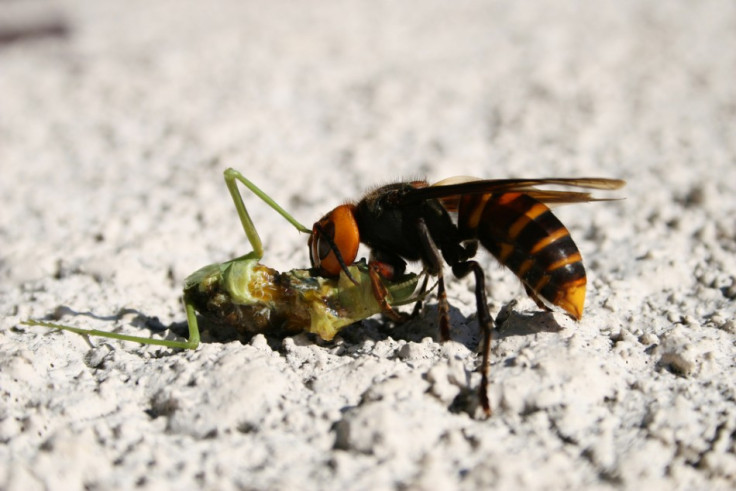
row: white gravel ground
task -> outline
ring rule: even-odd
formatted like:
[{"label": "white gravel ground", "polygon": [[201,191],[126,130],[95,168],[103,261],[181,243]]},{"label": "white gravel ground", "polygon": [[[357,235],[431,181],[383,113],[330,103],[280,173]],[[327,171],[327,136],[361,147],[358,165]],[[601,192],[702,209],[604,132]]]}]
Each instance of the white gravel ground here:
[{"label": "white gravel ground", "polygon": [[[736,4],[729,0],[646,2],[631,0],[576,1],[270,2],[157,0],[34,2],[0,2],[0,394],[0,488],[8,490],[145,488],[208,489],[562,489],[733,489],[736,485],[736,77]],[[491,312],[506,318],[492,346],[492,419],[473,418],[468,401],[478,384],[477,330],[471,281],[449,280],[454,342],[436,342],[436,301],[431,299],[419,319],[395,329],[377,318],[349,328],[331,344],[306,336],[221,342],[207,332],[197,351],[185,352],[22,326],[24,318],[49,318],[84,327],[158,336],[150,326],[186,332],[180,299],[182,279],[202,265],[235,257],[249,251],[221,176],[227,166],[238,168],[308,225],[342,200],[356,198],[369,187],[403,177],[471,175],[488,178],[602,175],[627,179],[624,201],[562,207],[557,214],[569,226],[587,262],[589,285],[585,316],[579,324],[560,314],[540,314],[513,276],[483,253]],[[248,203],[266,245],[265,264],[282,269],[307,266],[306,239],[264,205],[250,198]]]}]

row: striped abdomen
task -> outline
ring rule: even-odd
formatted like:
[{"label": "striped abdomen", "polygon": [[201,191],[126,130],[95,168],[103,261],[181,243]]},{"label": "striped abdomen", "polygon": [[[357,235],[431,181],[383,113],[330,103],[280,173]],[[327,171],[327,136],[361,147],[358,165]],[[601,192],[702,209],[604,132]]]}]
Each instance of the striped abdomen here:
[{"label": "striped abdomen", "polygon": [[525,194],[509,193],[461,196],[458,212],[458,226],[464,239],[475,238],[503,264],[513,271],[522,281],[530,295],[539,303],[539,297],[562,308],[577,319],[582,317],[585,295],[586,275],[580,253],[565,226],[556,218],[545,204]]}]

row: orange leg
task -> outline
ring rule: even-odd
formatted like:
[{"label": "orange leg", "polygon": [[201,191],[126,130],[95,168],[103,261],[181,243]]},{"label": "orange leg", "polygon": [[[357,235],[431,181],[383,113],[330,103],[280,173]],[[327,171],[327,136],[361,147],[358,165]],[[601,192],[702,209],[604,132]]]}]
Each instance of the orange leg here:
[{"label": "orange leg", "polygon": [[369,262],[369,275],[374,296],[378,302],[382,312],[396,322],[402,322],[408,319],[408,315],[397,311],[389,304],[388,297],[388,291],[383,283],[381,274],[382,266],[380,262]]}]

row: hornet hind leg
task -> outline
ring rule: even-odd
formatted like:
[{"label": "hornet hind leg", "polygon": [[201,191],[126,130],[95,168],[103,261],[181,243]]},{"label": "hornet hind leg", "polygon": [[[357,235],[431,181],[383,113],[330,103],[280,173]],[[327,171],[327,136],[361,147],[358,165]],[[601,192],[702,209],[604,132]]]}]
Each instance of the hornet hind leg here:
[{"label": "hornet hind leg", "polygon": [[[481,384],[479,390],[479,401],[486,416],[491,416],[491,409],[487,389],[489,377],[490,345],[491,345],[493,320],[489,312],[485,289],[485,275],[480,265],[475,261],[459,261],[451,266],[456,277],[461,278],[473,271],[475,278],[475,290],[478,321],[483,333],[483,340],[481,374]],[[449,316],[449,303],[447,299],[442,270],[442,258],[439,251],[430,234],[424,221],[420,219],[418,226],[425,252],[425,257],[430,258],[429,270],[438,274],[438,294],[441,341],[449,340],[450,323]]]},{"label": "hornet hind leg", "polygon": [[475,278],[475,294],[476,298],[478,323],[483,333],[482,362],[480,369],[481,373],[481,382],[479,390],[479,400],[484,412],[487,417],[491,416],[491,411],[489,398],[487,390],[489,380],[490,358],[490,347],[492,339],[492,332],[493,320],[488,309],[488,305],[485,288],[485,275],[480,265],[475,261],[467,261],[453,265],[453,272],[456,277],[461,278],[473,271]]}]

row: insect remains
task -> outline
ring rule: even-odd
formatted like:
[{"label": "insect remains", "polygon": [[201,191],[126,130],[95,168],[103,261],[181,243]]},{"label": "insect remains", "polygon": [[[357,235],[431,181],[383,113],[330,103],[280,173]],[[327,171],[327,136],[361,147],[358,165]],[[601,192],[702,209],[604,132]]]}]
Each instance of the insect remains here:
[{"label": "insect remains", "polygon": [[[174,348],[195,349],[201,340],[196,312],[216,325],[224,325],[249,334],[263,333],[288,335],[303,332],[313,333],[329,341],[344,327],[383,311],[387,306],[394,307],[417,302],[416,310],[426,294],[427,276],[420,284],[421,275],[410,273],[379,280],[376,286],[365,261],[352,263],[336,275],[318,275],[315,269],[295,269],[285,272],[279,272],[260,263],[264,252],[261,240],[245,206],[237,185],[238,181],[259,197],[301,232],[310,232],[261,190],[235,170],[226,169],[224,176],[244,230],[253,251],[241,257],[219,264],[208,265],[193,273],[185,280],[183,296],[189,331],[188,340],[171,340],[134,336],[111,332],[87,329],[36,320],[26,321],[22,324],[65,330],[84,335],[99,336]],[[376,287],[387,296],[379,299],[374,293]]]},{"label": "insect remains", "polygon": [[[374,294],[385,313],[395,318],[401,317],[392,307],[383,284],[403,275],[408,261],[421,261],[427,273],[437,277],[440,333],[442,341],[450,338],[449,306],[446,295],[442,265],[448,264],[457,278],[474,274],[478,321],[483,333],[480,402],[486,415],[492,414],[487,392],[492,322],[486,298],[484,272],[474,257],[479,243],[520,279],[528,295],[544,310],[557,305],[578,321],[583,315],[587,279],[581,255],[568,230],[555,216],[547,205],[608,200],[593,198],[589,192],[538,189],[537,186],[552,185],[613,191],[625,185],[623,180],[600,178],[558,178],[486,180],[459,176],[430,185],[425,181],[400,182],[379,187],[356,202],[338,206],[314,224],[308,243],[312,265],[324,276],[333,277],[347,273],[361,242],[371,248],[367,269]],[[451,217],[451,212],[457,215],[456,222]]]}]

